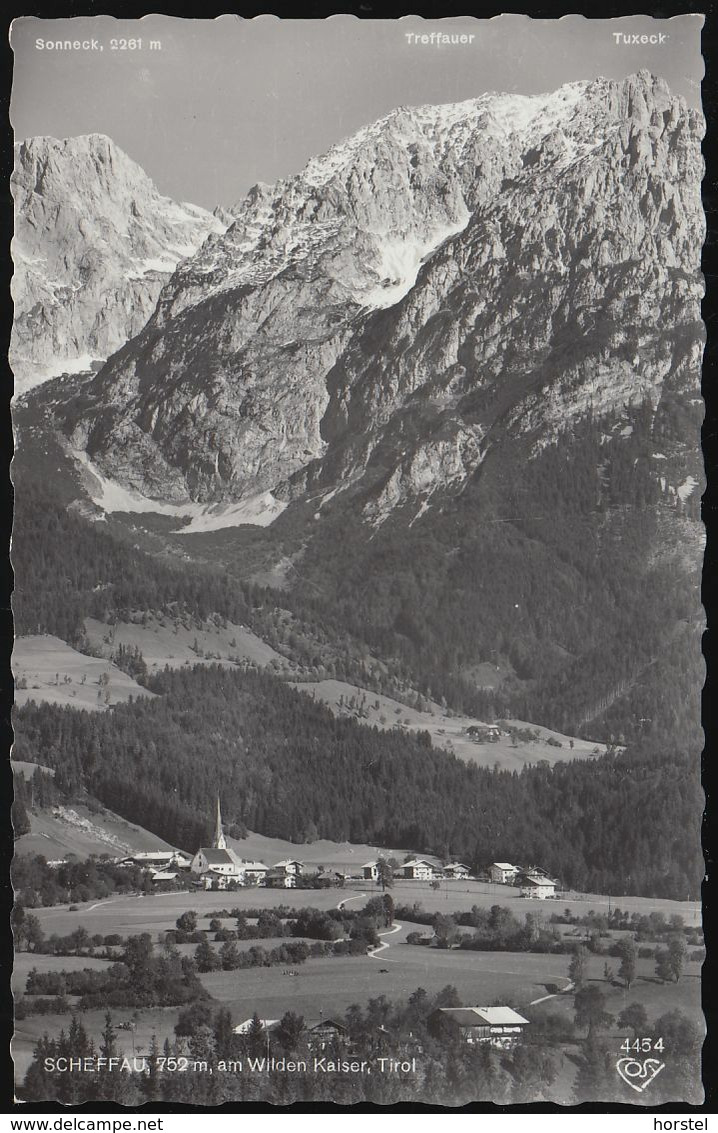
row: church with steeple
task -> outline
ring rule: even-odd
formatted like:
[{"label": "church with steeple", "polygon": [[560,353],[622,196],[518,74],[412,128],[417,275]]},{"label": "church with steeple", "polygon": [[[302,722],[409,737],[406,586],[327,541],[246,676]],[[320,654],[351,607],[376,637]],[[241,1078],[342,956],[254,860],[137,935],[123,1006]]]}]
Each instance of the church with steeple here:
[{"label": "church with steeple", "polygon": [[220,799],[218,795],[216,803],[215,828],[211,847],[200,847],[195,854],[190,867],[198,882],[206,888],[227,888],[230,883],[242,885],[247,883],[256,884],[264,880],[268,869],[262,862],[248,862],[241,859],[232,848],[228,846],[223,828]]},{"label": "church with steeple", "polygon": [[212,848],[218,850],[227,850],[227,845],[223,830],[221,814],[220,799],[218,794],[217,800],[215,833]]}]

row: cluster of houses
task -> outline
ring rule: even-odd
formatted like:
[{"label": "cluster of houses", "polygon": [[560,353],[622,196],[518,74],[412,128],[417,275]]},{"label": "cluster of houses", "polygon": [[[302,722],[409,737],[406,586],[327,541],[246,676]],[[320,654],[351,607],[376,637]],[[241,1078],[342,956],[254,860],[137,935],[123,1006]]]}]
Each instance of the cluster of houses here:
[{"label": "cluster of houses", "polygon": [[488,871],[489,879],[495,883],[516,886],[520,888],[522,897],[543,899],[555,897],[558,883],[538,866],[532,866],[527,868],[519,867],[507,862],[496,862],[491,864]]},{"label": "cluster of houses", "polygon": [[[454,1029],[467,1045],[487,1044],[500,1049],[509,1050],[515,1047],[522,1039],[529,1021],[508,1005],[488,1007],[465,1007],[439,1008],[431,1012],[426,1021],[431,1032],[438,1036]],[[329,1050],[335,1051],[345,1049],[351,1045],[346,1026],[337,1020],[329,1018],[305,1023],[304,1038],[309,1049],[316,1054]],[[382,1025],[375,1027],[372,1036],[372,1044],[376,1049],[381,1050],[391,1046],[391,1032]],[[261,1018],[259,1022],[263,1033],[269,1039],[281,1023],[278,1019]],[[234,1034],[247,1036],[257,1025],[257,1019],[249,1018],[234,1027]]]},{"label": "cluster of houses", "polygon": [[[393,878],[403,880],[434,881],[462,879],[487,880],[495,883],[520,887],[522,897],[543,899],[555,897],[558,883],[539,867],[535,866],[524,868],[504,862],[494,862],[478,877],[472,877],[468,866],[460,862],[453,862],[446,865],[439,865],[427,859],[419,858],[412,858],[393,870]],[[379,859],[365,863],[362,869],[362,877],[366,880],[378,882],[381,878],[383,864]]]},{"label": "cluster of houses", "polygon": [[[295,859],[287,859],[269,866],[260,861],[242,859],[227,843],[223,830],[219,798],[216,810],[215,831],[211,846],[200,847],[193,856],[176,850],[138,852],[119,860],[124,864],[138,865],[148,870],[153,883],[176,881],[184,873],[196,887],[208,889],[224,889],[250,885],[286,889],[296,887],[304,871],[304,863]],[[538,866],[520,867],[507,862],[494,862],[485,870],[473,876],[465,863],[456,861],[443,865],[426,858],[411,857],[398,866],[393,862],[391,873],[395,880],[434,882],[445,880],[481,880],[518,887],[523,897],[539,899],[556,897],[557,882]],[[359,879],[380,884],[387,869],[387,860],[379,858],[360,866]],[[352,875],[336,872],[325,872],[318,867],[325,884],[342,884]]]}]

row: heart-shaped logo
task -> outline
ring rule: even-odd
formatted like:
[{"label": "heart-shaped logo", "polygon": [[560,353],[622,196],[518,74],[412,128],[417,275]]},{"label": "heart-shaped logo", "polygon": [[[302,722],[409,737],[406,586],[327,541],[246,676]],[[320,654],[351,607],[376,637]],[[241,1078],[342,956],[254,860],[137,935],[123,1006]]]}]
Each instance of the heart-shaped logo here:
[{"label": "heart-shaped logo", "polygon": [[642,1061],[624,1057],[617,1062],[616,1067],[619,1074],[627,1085],[638,1092],[644,1091],[664,1068],[665,1064],[654,1058],[648,1058]]}]

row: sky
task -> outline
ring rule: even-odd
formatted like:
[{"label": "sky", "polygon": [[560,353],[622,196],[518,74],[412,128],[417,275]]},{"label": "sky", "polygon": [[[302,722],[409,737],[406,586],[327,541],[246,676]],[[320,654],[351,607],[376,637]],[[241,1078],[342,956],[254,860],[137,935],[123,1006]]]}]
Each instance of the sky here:
[{"label": "sky", "polygon": [[[14,72],[10,117],[17,140],[40,134],[61,138],[90,133],[106,133],[151,176],[162,193],[209,208],[236,203],[256,181],[271,182],[299,171],[309,158],[398,106],[461,101],[492,90],[531,94],[554,90],[563,83],[602,76],[617,80],[644,67],[664,77],[673,91],[698,107],[703,66],[700,50],[701,14],[659,20],[643,15],[604,21],[569,15],[560,20],[535,20],[510,14],[486,20],[469,17],[427,20],[412,15],[399,20],[360,20],[347,14],[323,20],[286,20],[267,15],[248,20],[232,15],[201,21],[152,14],[136,21],[103,16],[62,19],[18,18],[11,27]],[[473,35],[471,42],[446,46],[410,41],[407,36],[433,33]],[[95,40],[99,49],[56,51],[38,47],[38,41]],[[614,34],[666,37],[658,43],[616,43]],[[118,47],[122,39],[142,40],[133,50]]]}]

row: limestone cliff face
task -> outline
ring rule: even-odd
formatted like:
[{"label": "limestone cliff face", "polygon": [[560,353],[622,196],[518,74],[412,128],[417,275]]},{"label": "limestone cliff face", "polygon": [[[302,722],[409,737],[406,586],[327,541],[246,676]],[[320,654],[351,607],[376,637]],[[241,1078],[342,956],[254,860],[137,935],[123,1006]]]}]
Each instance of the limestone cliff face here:
[{"label": "limestone cliff face", "polygon": [[488,449],[510,433],[540,446],[576,417],[695,388],[701,352],[699,259],[704,229],[700,201],[702,119],[651,75],[643,73],[618,83],[598,79],[535,98],[494,95],[459,105],[398,110],[313,161],[295,179],[254,188],[234,211],[235,222],[177,267],[147,325],[60,414],[65,431],[106,475],[156,500],[223,502],[270,489],[287,499],[311,492],[334,496],[349,484],[362,496],[365,518],[376,524],[407,501],[425,509],[436,491],[458,491]]},{"label": "limestone cliff face", "polygon": [[202,209],[163,198],[145,173],[108,138],[99,134],[61,140],[48,137],[34,137],[18,145],[12,182],[16,222],[12,251],[15,267],[12,289],[15,308],[10,357],[18,392],[60,373],[87,370],[94,359],[103,361],[143,327],[154,310],[160,290],[182,258],[193,253],[209,233],[222,231],[224,224]]}]

